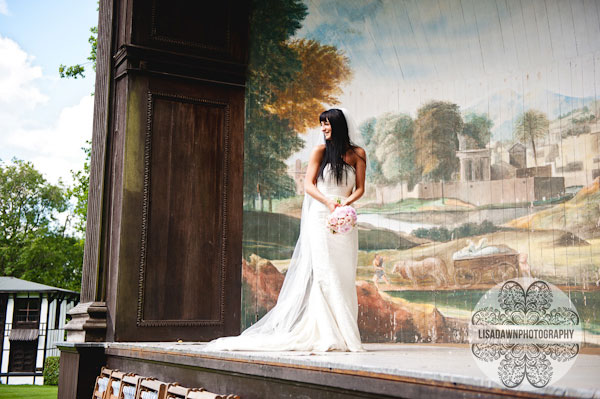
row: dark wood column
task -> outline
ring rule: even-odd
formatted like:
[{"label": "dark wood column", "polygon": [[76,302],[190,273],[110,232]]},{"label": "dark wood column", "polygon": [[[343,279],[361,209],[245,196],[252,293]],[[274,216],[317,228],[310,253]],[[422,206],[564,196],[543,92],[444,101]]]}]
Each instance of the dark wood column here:
[{"label": "dark wood column", "polygon": [[102,307],[106,306],[106,341],[208,340],[218,336],[238,333],[240,322],[244,103],[249,11],[246,0],[199,2],[180,0],[101,0],[100,6],[99,42],[89,205],[81,305],[75,311],[70,333],[76,340],[90,340],[81,332],[101,326]]}]

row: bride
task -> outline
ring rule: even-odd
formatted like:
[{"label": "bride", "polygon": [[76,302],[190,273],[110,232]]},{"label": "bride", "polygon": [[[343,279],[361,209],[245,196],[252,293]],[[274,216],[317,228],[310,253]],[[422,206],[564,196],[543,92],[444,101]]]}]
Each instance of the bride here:
[{"label": "bride", "polygon": [[358,256],[358,237],[356,228],[346,234],[332,234],[326,226],[325,217],[338,206],[349,205],[363,196],[365,183],[366,155],[364,150],[354,144],[358,139],[358,130],[345,109],[330,109],[320,114],[321,129],[326,142],[314,148],[311,155],[305,178],[305,195],[302,210],[300,234],[276,304],[262,319],[248,328],[240,336],[218,338],[205,345],[206,350],[306,351],[321,352],[336,350],[358,352],[363,350],[357,323],[358,307],[355,280]]}]

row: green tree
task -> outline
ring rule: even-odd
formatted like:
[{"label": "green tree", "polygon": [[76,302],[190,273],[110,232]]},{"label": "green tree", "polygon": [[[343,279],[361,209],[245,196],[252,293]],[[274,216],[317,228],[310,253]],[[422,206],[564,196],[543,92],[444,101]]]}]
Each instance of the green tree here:
[{"label": "green tree", "polygon": [[479,149],[484,148],[489,143],[491,136],[491,129],[494,123],[485,114],[469,113],[465,117],[462,134],[467,138],[467,149]]},{"label": "green tree", "polygon": [[[375,136],[375,126],[377,122],[376,118],[372,117],[364,121],[359,127],[360,132],[365,144],[365,149],[368,154],[375,154],[378,143],[374,138]],[[379,184],[385,184],[385,177],[383,176],[381,163],[376,156],[368,155],[368,166],[366,172],[367,179],[370,183]]]},{"label": "green tree", "polygon": [[97,40],[98,32],[97,26],[95,26],[90,28],[91,35],[89,36],[88,41],[91,47],[90,54],[87,58],[88,62],[83,64],[77,64],[69,66],[62,64],[58,67],[59,76],[62,78],[71,78],[76,79],[80,77],[85,79],[85,71],[86,65],[91,64],[93,70],[96,71]]},{"label": "green tree", "polygon": [[518,116],[515,127],[515,138],[521,143],[526,145],[530,143],[534,154],[534,160],[537,167],[537,156],[535,144],[535,141],[546,136],[548,134],[549,122],[545,113],[534,109],[531,109]]},{"label": "green tree", "polygon": [[284,160],[303,147],[303,141],[289,126],[285,120],[281,120],[275,115],[269,113],[263,109],[256,109],[261,105],[248,100],[247,105],[247,113],[244,150],[245,150],[244,165],[244,196],[254,210],[255,200],[259,194],[261,199],[260,209],[263,210],[263,202],[266,198],[269,202],[269,210],[272,211],[272,198],[277,197],[287,197],[295,194],[295,182],[287,173],[287,167]]},{"label": "green tree", "polygon": [[253,206],[258,195],[263,200],[267,199],[271,211],[273,198],[295,195],[295,181],[288,175],[285,160],[304,146],[304,141],[297,135],[309,127],[318,125],[318,112],[324,108],[324,102],[334,103],[339,92],[339,84],[350,76],[347,58],[331,46],[325,46],[311,40],[291,40],[307,13],[307,8],[301,0],[254,0],[251,18],[250,49],[246,97],[246,117],[244,171],[244,194],[246,202]]},{"label": "green tree", "polygon": [[414,122],[409,115],[401,114],[386,113],[377,118],[374,128],[374,133],[369,143],[369,147],[380,166],[380,171],[383,178],[383,182],[393,184],[403,182],[407,182],[410,189],[416,182],[415,154],[414,139]]},{"label": "green tree", "polygon": [[75,229],[85,238],[88,198],[90,169],[91,149],[91,141],[88,140],[85,147],[82,148],[86,155],[83,167],[83,169],[76,171],[71,171],[71,173],[74,183],[73,187],[70,187],[68,191],[69,196],[75,200],[75,204],[72,213],[75,220],[73,221]]},{"label": "green tree", "polygon": [[416,168],[423,179],[431,181],[450,180],[453,173],[459,169],[459,161],[456,155],[458,148],[458,135],[463,129],[463,124],[458,105],[450,102],[432,101],[419,108],[415,125],[415,156]]},{"label": "green tree", "polygon": [[70,289],[78,290],[80,285],[83,253],[83,241],[79,238],[66,234],[69,217],[63,226],[58,222],[57,215],[67,211],[69,207],[69,194],[61,183],[54,185],[47,182],[31,163],[15,159],[11,164],[0,164],[0,275],[11,276]]},{"label": "green tree", "polygon": [[262,204],[265,198],[270,199],[277,195],[285,196],[292,195],[294,182],[287,174],[287,167],[284,161],[293,153],[302,148],[302,141],[288,124],[276,114],[267,111],[264,105],[271,104],[275,99],[274,90],[283,90],[286,86],[302,68],[302,63],[295,53],[288,45],[287,41],[301,26],[301,22],[307,14],[306,6],[298,0],[254,0],[251,18],[250,49],[246,97],[246,123],[244,139],[244,198],[254,209],[256,197],[260,196]]}]

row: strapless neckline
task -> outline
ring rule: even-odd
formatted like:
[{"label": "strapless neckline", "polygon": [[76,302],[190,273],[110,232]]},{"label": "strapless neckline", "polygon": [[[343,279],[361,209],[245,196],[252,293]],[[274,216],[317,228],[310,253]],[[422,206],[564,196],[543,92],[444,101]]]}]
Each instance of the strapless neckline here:
[{"label": "strapless neckline", "polygon": [[323,171],[323,179],[319,178],[317,182],[317,189],[326,196],[331,197],[346,197],[350,195],[355,187],[356,179],[356,174],[355,169],[352,165],[348,165],[350,168],[344,168],[344,175],[341,182],[338,183],[333,172],[332,173],[331,165],[328,164]]}]

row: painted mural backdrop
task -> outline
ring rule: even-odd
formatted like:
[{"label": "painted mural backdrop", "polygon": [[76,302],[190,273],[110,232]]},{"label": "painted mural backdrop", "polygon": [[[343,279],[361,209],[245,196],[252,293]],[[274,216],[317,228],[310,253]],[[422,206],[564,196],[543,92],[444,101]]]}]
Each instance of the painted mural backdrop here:
[{"label": "painted mural backdrop", "polygon": [[567,292],[583,320],[586,343],[600,344],[600,57],[600,5],[598,1],[438,0],[424,1],[257,0],[252,19],[250,73],[248,85],[245,149],[243,296],[243,329],[258,319],[275,304],[299,231],[304,175],[310,150],[319,140],[318,113],[332,105],[346,106],[356,117],[368,156],[367,193],[356,205],[359,215],[359,265],[356,286],[359,297],[359,325],[364,342],[466,342],[466,328],[474,306],[487,288],[509,278],[529,275],[547,280]]}]

